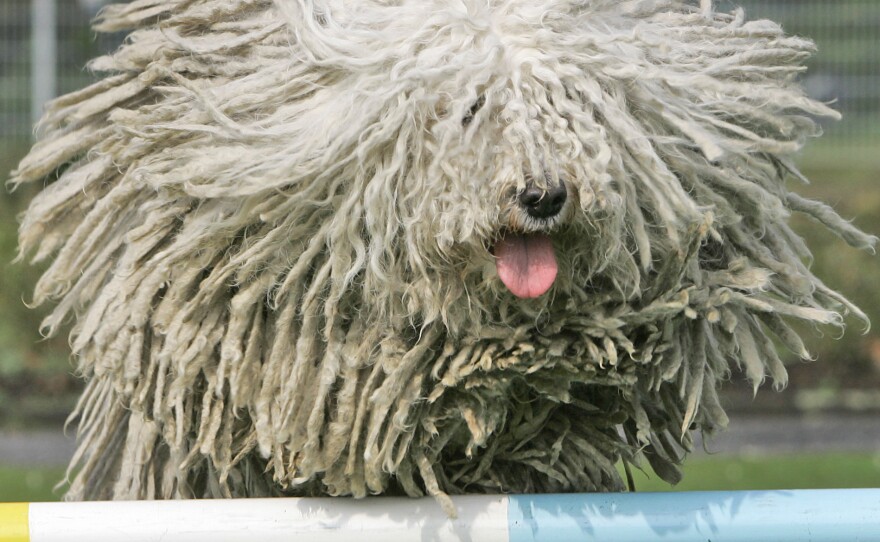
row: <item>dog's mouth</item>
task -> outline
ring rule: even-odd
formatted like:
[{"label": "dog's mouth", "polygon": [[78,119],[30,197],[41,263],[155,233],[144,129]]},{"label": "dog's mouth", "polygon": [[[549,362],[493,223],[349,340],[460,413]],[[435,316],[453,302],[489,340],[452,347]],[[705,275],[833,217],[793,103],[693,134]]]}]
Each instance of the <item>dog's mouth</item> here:
[{"label": "dog's mouth", "polygon": [[510,292],[520,298],[536,298],[547,292],[553,284],[557,276],[558,266],[551,237],[543,233],[518,233],[509,231],[502,234],[493,249],[498,275]]}]

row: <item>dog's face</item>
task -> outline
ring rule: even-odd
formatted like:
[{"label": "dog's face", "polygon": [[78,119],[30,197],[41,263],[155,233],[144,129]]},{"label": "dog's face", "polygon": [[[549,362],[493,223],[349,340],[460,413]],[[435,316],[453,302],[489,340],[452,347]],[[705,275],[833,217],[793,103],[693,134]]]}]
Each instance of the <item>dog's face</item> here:
[{"label": "dog's face", "polygon": [[[771,147],[797,148],[810,126],[803,117],[768,118],[761,86],[743,82],[726,87],[707,68],[713,60],[702,55],[704,42],[698,33],[677,31],[666,10],[638,2],[468,2],[425,9],[432,14],[426,18],[409,4],[363,4],[356,10],[329,8],[306,16],[307,23],[291,22],[308,48],[309,73],[316,88],[303,90],[296,116],[287,116],[294,132],[287,149],[279,144],[279,175],[289,177],[285,189],[292,201],[307,193],[300,216],[311,214],[313,201],[332,206],[334,227],[348,232],[331,240],[333,253],[351,253],[340,272],[345,288],[361,289],[360,305],[400,320],[397,329],[441,321],[455,334],[472,331],[482,323],[521,315],[525,321],[555,305],[568,313],[565,299],[584,296],[613,295],[620,303],[639,298],[651,285],[658,264],[692,253],[693,230],[702,228],[701,238],[719,241],[727,235],[720,229],[737,224],[742,214],[768,214],[763,194],[744,198],[735,207],[725,202],[730,186],[763,184],[777,174],[767,152]],[[696,9],[686,9],[684,19],[717,34],[723,27],[741,24],[732,18],[714,19]],[[788,82],[789,73],[766,75],[785,95],[803,100],[799,90]],[[715,250],[713,266],[723,268],[736,258],[736,250]],[[236,170],[251,174],[265,170],[265,153],[260,163]],[[306,155],[315,169],[288,157]],[[290,21],[301,21],[298,10],[288,14]],[[810,102],[813,114],[827,111]]]},{"label": "dog's face", "polygon": [[[544,3],[539,9],[527,2],[467,3],[431,7],[427,19],[406,3],[395,5],[363,4],[360,10],[332,9],[315,15],[316,24],[298,24],[312,55],[310,69],[316,88],[303,95],[289,149],[278,147],[291,201],[309,193],[297,215],[311,214],[313,200],[332,205],[334,226],[352,233],[332,239],[332,251],[353,253],[344,279],[364,292],[362,303],[380,305],[383,314],[408,314],[408,326],[441,320],[455,333],[495,318],[499,303],[531,318],[555,297],[595,288],[618,291],[625,299],[640,293],[644,273],[675,244],[676,233],[704,220],[704,215],[651,145],[691,145],[676,135],[642,133],[642,123],[656,120],[632,114],[650,105],[665,84],[638,80],[664,53],[620,42],[616,37],[633,31],[637,20],[622,18],[614,3]],[[620,185],[654,183],[638,191],[665,190],[660,213],[653,210],[654,201]],[[673,243],[646,244],[646,228],[668,228]],[[302,161],[288,167],[290,155],[303,155],[302,145],[310,144],[315,170],[305,169]],[[235,167],[241,173],[266,170],[265,152],[259,165]],[[631,171],[628,162],[643,164],[639,171]],[[668,209],[674,199],[682,199],[677,209]]]}]

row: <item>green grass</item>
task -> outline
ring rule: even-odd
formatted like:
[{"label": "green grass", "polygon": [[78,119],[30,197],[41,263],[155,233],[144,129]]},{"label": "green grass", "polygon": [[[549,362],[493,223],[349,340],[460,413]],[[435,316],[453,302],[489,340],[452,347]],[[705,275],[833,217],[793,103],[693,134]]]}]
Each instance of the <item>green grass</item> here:
[{"label": "green grass", "polygon": [[[860,453],[833,453],[762,457],[703,457],[693,458],[686,463],[684,480],[677,486],[672,487],[653,476],[649,477],[638,471],[634,472],[637,491],[668,491],[812,489],[880,487],[880,454]],[[11,502],[58,501],[61,495],[52,489],[63,476],[63,468],[24,468],[0,467],[0,502]]]},{"label": "green grass", "polygon": [[21,468],[0,466],[0,502],[26,502],[59,501],[61,494],[52,489],[63,477],[65,469],[60,467],[46,468]]},{"label": "green grass", "polygon": [[684,480],[674,488],[653,475],[649,477],[640,471],[633,472],[637,491],[679,491],[815,489],[880,487],[880,454],[858,453],[834,453],[744,457],[700,457],[687,460],[684,469]]}]

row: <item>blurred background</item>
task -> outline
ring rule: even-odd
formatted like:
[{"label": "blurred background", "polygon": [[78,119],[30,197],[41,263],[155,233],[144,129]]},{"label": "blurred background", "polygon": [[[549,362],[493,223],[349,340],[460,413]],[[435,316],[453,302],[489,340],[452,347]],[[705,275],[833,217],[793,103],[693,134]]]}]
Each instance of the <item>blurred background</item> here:
[{"label": "blurred background", "polygon": [[[787,360],[792,384],[780,394],[764,386],[755,398],[737,373],[724,388],[723,399],[731,415],[731,427],[725,434],[715,437],[687,462],[684,482],[673,489],[763,489],[825,487],[880,487],[880,334],[853,320],[843,338],[829,330],[805,329],[815,361]],[[781,22],[789,33],[813,37],[820,49],[803,81],[811,96],[832,103],[844,114],[844,121],[826,126],[826,136],[808,146],[798,161],[814,184],[798,189],[803,194],[824,200],[871,234],[880,234],[880,0],[744,0],[717,2],[719,11],[743,5],[749,19],[768,18]],[[80,384],[72,373],[65,335],[45,340],[37,333],[44,310],[25,307],[40,269],[13,262],[16,250],[16,217],[38,186],[8,194],[0,190],[0,501],[57,500],[60,492],[51,488],[63,477],[63,467],[73,451],[72,428],[65,437],[62,423],[75,402]],[[88,26],[104,0],[0,0],[0,170],[5,178],[32,143],[32,126],[47,99],[83,87],[94,78],[83,68],[89,59],[117,47],[123,36],[95,34]],[[803,219],[796,224],[814,250],[817,273],[861,306],[880,329],[880,259],[851,249]],[[640,490],[671,490],[669,486],[645,476],[636,476]]]}]

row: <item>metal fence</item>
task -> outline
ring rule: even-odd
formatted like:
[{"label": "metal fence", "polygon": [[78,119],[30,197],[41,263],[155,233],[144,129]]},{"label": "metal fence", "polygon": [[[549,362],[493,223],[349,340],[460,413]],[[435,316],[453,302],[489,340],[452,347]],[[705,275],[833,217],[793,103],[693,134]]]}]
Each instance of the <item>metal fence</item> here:
[{"label": "metal fence", "polygon": [[[880,0],[739,0],[749,18],[767,18],[781,22],[788,33],[811,37],[818,44],[819,52],[811,61],[803,83],[813,97],[830,102],[844,114],[844,121],[827,126],[828,141],[841,140],[851,144],[859,142],[874,145],[880,144]],[[727,0],[718,6],[731,8],[732,1]]]},{"label": "metal fence", "polygon": [[[89,21],[106,0],[0,0],[0,155],[0,159],[12,160],[30,141],[34,112],[41,109],[43,100],[51,95],[68,92],[86,84],[91,76],[83,69],[87,60],[116,46],[122,37],[96,35],[89,27]],[[827,126],[826,143],[844,143],[843,148],[850,148],[856,143],[871,146],[880,145],[880,0],[718,0],[718,9],[729,10],[739,3],[745,7],[749,18],[770,18],[781,22],[790,33],[809,36],[817,40],[820,50],[803,82],[814,97],[828,101],[836,101],[836,107],[844,113],[844,121]]]},{"label": "metal fence", "polygon": [[81,88],[95,79],[84,68],[88,60],[113,49],[120,43],[121,36],[98,35],[89,28],[91,20],[106,0],[0,0],[0,160],[15,160],[31,140],[33,124],[47,99]]}]

